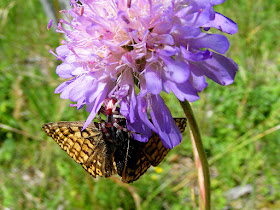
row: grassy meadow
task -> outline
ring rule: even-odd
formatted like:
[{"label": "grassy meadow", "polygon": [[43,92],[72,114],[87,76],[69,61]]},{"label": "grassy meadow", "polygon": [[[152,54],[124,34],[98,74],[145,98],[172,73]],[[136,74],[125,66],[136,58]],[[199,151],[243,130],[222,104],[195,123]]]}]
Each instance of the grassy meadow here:
[{"label": "grassy meadow", "polygon": [[[41,130],[41,125],[47,122],[85,120],[88,114],[84,111],[69,107],[70,101],[61,99],[52,92],[62,81],[55,73],[55,68],[59,63],[54,56],[48,53],[49,49],[54,49],[59,45],[61,37],[52,30],[46,31],[48,20],[39,1],[33,0],[1,0],[0,5],[0,209],[101,209],[151,209],[155,210],[166,209],[178,210],[183,209],[198,209],[194,200],[197,195],[196,174],[188,131],[185,131],[182,143],[170,152],[160,165],[155,168],[151,167],[138,181],[129,185],[121,183],[118,177],[110,179],[99,178],[94,179],[90,176],[64,152],[60,149],[58,145]],[[227,54],[240,66],[234,83],[224,88],[208,79],[209,86],[200,95],[201,99],[192,104],[200,127],[204,145],[210,165],[212,197],[212,209],[217,210],[246,209],[244,210],[258,209],[263,210],[280,209],[280,59],[280,4],[278,0],[267,1],[263,0],[228,0],[224,4],[216,6],[215,10],[234,20],[238,24],[239,32],[233,36],[228,36],[231,46]],[[184,117],[179,104],[172,95],[162,94],[175,117]]]}]

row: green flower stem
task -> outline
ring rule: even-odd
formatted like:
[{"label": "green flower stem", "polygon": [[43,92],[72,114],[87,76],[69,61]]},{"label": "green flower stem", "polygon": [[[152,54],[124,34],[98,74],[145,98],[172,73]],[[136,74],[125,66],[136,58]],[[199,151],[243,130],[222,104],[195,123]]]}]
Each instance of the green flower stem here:
[{"label": "green flower stem", "polygon": [[194,116],[191,106],[188,101],[181,102],[180,100],[180,103],[188,120],[188,122],[190,129],[190,133],[193,146],[193,149],[196,166],[198,173],[198,181],[200,192],[200,200],[203,202],[200,202],[200,209],[203,210],[210,210],[210,177],[208,163],[207,159],[206,154],[203,147],[202,141],[197,123]]}]

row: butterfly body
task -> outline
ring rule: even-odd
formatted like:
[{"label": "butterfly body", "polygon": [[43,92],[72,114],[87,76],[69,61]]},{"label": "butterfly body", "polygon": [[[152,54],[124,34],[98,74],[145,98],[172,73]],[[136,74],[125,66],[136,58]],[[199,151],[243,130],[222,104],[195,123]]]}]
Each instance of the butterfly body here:
[{"label": "butterfly body", "polygon": [[[83,121],[77,121],[73,122],[65,122],[47,123],[42,126],[47,135],[53,138],[64,151],[76,162],[82,165],[85,170],[94,177],[99,176],[103,176],[106,178],[116,174],[122,177],[122,182],[130,183],[138,179],[143,174],[144,174],[151,165],[156,166],[159,164],[169,151],[169,149],[164,147],[158,135],[154,133],[152,135],[147,143],[140,142],[133,139],[130,133],[126,132],[115,127],[111,127],[107,128],[107,134],[104,133],[100,123],[92,123],[86,128],[82,130],[84,123]],[[182,132],[186,125],[186,118],[174,118]],[[126,127],[125,119],[118,122],[121,126]],[[109,133],[110,138],[107,137]]]}]

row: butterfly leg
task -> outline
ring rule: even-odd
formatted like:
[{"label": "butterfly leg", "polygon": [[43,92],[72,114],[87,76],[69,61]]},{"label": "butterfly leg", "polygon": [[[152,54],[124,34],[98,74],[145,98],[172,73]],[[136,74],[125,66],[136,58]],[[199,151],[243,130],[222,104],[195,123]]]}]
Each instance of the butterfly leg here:
[{"label": "butterfly leg", "polygon": [[113,122],[107,122],[102,119],[100,113],[104,114],[106,117],[106,112],[104,108],[105,107],[101,107],[101,108],[98,113],[98,120],[103,124],[105,124],[105,127],[114,127],[125,132],[134,133],[131,131],[129,131],[125,128],[118,124],[119,120],[116,118],[124,118],[123,116],[119,115],[119,112],[115,110],[114,111],[113,113],[112,111],[113,117],[110,119],[113,119]]},{"label": "butterfly leg", "polygon": [[100,118],[101,118],[100,114],[102,114],[106,116],[107,115],[104,107],[102,106],[98,112],[99,119]]},{"label": "butterfly leg", "polygon": [[105,112],[104,106],[103,108],[102,106],[98,113],[98,119],[100,122],[101,127],[103,132],[108,140],[108,141],[113,142],[109,132],[108,132],[107,128],[108,128],[107,124],[101,117],[100,113],[104,114]]},{"label": "butterfly leg", "polygon": [[126,129],[128,128],[123,127],[117,123],[119,122],[117,118],[114,118],[114,121],[112,125],[118,129],[131,134],[140,134],[133,131]]}]

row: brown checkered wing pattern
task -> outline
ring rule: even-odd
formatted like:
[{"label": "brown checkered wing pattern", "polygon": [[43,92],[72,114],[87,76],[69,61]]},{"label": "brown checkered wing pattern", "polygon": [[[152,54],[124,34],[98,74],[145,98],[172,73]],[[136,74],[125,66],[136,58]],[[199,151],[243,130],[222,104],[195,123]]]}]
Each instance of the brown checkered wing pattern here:
[{"label": "brown checkered wing pattern", "polygon": [[[153,166],[157,166],[164,158],[166,156],[170,149],[164,147],[159,137],[156,133],[153,133],[148,142],[146,143],[144,148],[143,151],[146,157],[151,163]],[[185,118],[174,118],[175,121],[181,132],[181,133],[184,132],[185,128],[187,124],[187,119]]]},{"label": "brown checkered wing pattern", "polygon": [[[144,143],[139,142],[131,138],[129,144],[130,144],[126,166],[122,168],[118,166],[118,174],[122,177],[122,181],[125,182],[130,183],[137,180],[140,176],[144,174],[151,165],[156,166],[162,161],[169,151],[170,149],[164,147],[159,137],[156,133],[153,133],[148,142]],[[182,132],[184,131],[187,124],[187,118],[174,118],[174,119],[180,130]]]},{"label": "brown checkered wing pattern", "polygon": [[[111,140],[107,139],[99,123],[91,123],[83,132],[82,129],[84,122],[76,122],[61,122],[44,124],[42,127],[48,136],[52,137],[65,152],[76,162],[82,165],[85,170],[94,177],[99,176],[109,177],[117,173],[121,177],[123,182],[130,183],[136,180],[147,171],[147,170],[151,165],[156,166],[161,162],[169,151],[169,149],[164,147],[158,135],[153,133],[148,142],[144,143],[134,140],[129,133],[114,128],[109,132]],[[174,118],[182,133],[186,126],[186,118]],[[121,126],[126,127],[125,120],[120,120]]]},{"label": "brown checkered wing pattern", "polygon": [[[143,149],[145,147],[145,143],[140,143],[142,142],[137,141],[130,137],[127,141],[128,143],[125,147],[119,148],[115,153],[115,159],[117,166],[117,171],[118,175],[122,177],[122,181],[128,183],[132,183],[132,182],[137,180],[140,176],[144,174],[151,165],[151,163],[144,154]],[[129,148],[127,151],[127,147]]]},{"label": "brown checkered wing pattern", "polygon": [[82,165],[85,170],[94,177],[99,176],[109,177],[116,173],[116,165],[114,161],[114,151],[111,151],[111,147],[107,146],[107,142],[105,141],[102,133],[98,127],[93,123],[88,126],[85,130],[81,131],[84,124],[84,122],[66,122],[48,123],[41,126],[48,136],[52,137],[64,151],[66,151],[69,156],[74,159],[74,161]]}]

